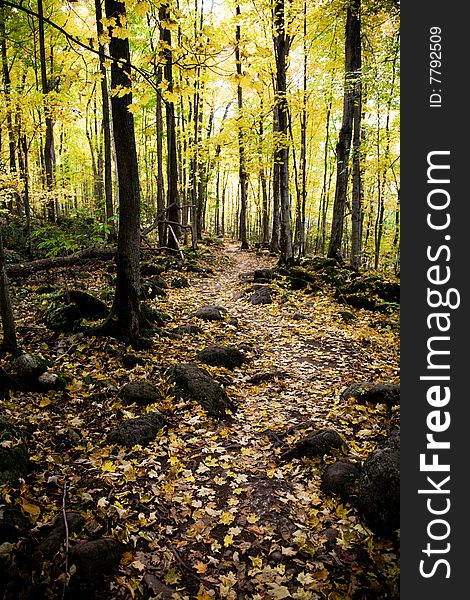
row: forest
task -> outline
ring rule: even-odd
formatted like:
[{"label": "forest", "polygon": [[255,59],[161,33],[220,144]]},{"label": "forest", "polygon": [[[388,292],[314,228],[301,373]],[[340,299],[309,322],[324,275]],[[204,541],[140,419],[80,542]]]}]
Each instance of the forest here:
[{"label": "forest", "polygon": [[400,276],[400,4],[389,0],[0,0],[1,87],[0,125],[0,590],[3,600],[232,599],[380,600],[399,598],[400,385],[399,380]]}]

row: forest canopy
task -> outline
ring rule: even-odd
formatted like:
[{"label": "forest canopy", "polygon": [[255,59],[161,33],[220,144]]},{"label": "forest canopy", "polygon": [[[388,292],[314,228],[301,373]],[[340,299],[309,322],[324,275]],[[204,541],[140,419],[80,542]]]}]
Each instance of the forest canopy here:
[{"label": "forest canopy", "polygon": [[[33,243],[52,253],[72,252],[85,244],[50,227],[70,218],[93,217],[92,240],[100,241],[115,231],[119,198],[116,136],[124,127],[109,110],[113,100],[121,98],[132,118],[137,158],[139,201],[144,226],[158,227],[160,245],[174,246],[175,239],[196,244],[204,231],[239,238],[243,245],[263,244],[288,261],[309,253],[340,255],[357,267],[399,270],[399,6],[393,1],[377,1],[237,0],[145,2],[62,2],[37,0],[25,2],[5,1],[0,4],[0,29],[4,102],[0,109],[2,178],[7,178],[8,190],[2,193],[2,206],[8,217],[21,219]],[[128,56],[116,56],[112,39],[130,47]],[[128,74],[120,81],[112,81],[112,65]]]}]

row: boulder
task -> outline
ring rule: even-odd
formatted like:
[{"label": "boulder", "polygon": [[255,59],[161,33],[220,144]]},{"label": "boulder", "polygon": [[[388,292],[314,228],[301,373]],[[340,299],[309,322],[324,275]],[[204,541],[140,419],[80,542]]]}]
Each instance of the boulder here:
[{"label": "boulder", "polygon": [[171,333],[173,333],[177,335],[183,335],[187,334],[192,335],[199,335],[203,333],[203,331],[201,327],[194,325],[190,324],[186,324],[177,327],[171,330]]},{"label": "boulder", "polygon": [[6,542],[16,542],[21,537],[25,537],[31,525],[28,519],[17,505],[8,505],[0,504],[0,545]]},{"label": "boulder", "polygon": [[46,326],[54,331],[61,332],[71,332],[79,330],[82,326],[83,319],[94,320],[105,318],[109,312],[107,305],[101,300],[86,292],[79,290],[70,290],[61,293],[54,297],[51,303],[43,313],[43,320]]},{"label": "boulder", "polygon": [[229,369],[233,369],[242,365],[245,361],[245,355],[238,349],[233,347],[213,345],[205,348],[196,354],[196,358],[201,362],[213,366],[221,366]]},{"label": "boulder", "polygon": [[77,567],[77,577],[95,583],[104,575],[109,575],[117,568],[124,552],[124,545],[113,538],[108,539],[99,539],[75,544],[70,550],[70,562]]},{"label": "boulder", "polygon": [[254,305],[267,304],[271,304],[273,301],[271,293],[271,288],[267,285],[263,285],[251,293],[249,297],[249,301]]},{"label": "boulder", "polygon": [[156,297],[165,297],[168,285],[164,279],[159,275],[153,275],[152,277],[142,280],[140,288],[141,298],[147,300],[152,299]]},{"label": "boulder", "polygon": [[345,453],[348,447],[346,443],[340,435],[334,429],[321,429],[311,433],[297,442],[293,448],[288,449],[281,454],[281,460],[288,461],[297,458],[318,456],[322,456],[326,454],[332,454]]},{"label": "boulder", "polygon": [[165,425],[165,419],[161,413],[157,411],[152,411],[140,417],[126,420],[109,432],[106,439],[108,444],[116,444],[128,447],[136,445],[144,446],[155,440],[156,435]]},{"label": "boulder", "polygon": [[386,383],[362,382],[352,383],[342,392],[341,397],[342,400],[347,400],[353,397],[360,403],[370,402],[376,404],[386,404],[391,407],[400,404],[400,384]]},{"label": "boulder", "polygon": [[121,360],[124,367],[128,369],[132,369],[139,365],[142,366],[146,364],[146,360],[141,357],[135,354],[131,353],[128,353],[123,355]]},{"label": "boulder", "polygon": [[343,500],[348,500],[357,493],[357,483],[360,476],[360,468],[354,463],[348,460],[339,460],[327,466],[322,476],[321,489],[328,494],[338,494]]},{"label": "boulder", "polygon": [[143,326],[149,326],[154,325],[158,327],[163,327],[167,322],[171,320],[170,316],[162,311],[142,301],[141,306],[141,315],[143,322]]},{"label": "boulder", "polygon": [[235,411],[235,406],[223,388],[215,381],[212,378],[206,370],[200,368],[193,363],[182,363],[174,366],[169,369],[168,374],[170,380],[174,383],[177,393],[183,397],[194,400],[198,403],[205,409],[209,416],[220,419],[227,417],[227,410]]},{"label": "boulder", "polygon": [[26,435],[17,427],[13,425],[3,417],[0,417],[0,484],[7,483],[13,483],[26,476],[30,468],[29,455],[27,446],[25,442]]},{"label": "boulder", "polygon": [[211,321],[224,320],[228,312],[226,308],[220,306],[212,305],[205,305],[192,314],[191,316],[207,321]]},{"label": "boulder", "polygon": [[181,289],[190,287],[190,285],[189,281],[186,277],[182,276],[180,276],[172,279],[170,283],[170,287],[174,289]]},{"label": "boulder", "polygon": [[277,371],[263,372],[256,373],[248,379],[248,383],[256,385],[267,382],[273,382],[277,380],[281,380],[291,377],[287,372],[280,370],[275,370]]},{"label": "boulder", "polygon": [[[47,536],[39,544],[33,552],[34,559],[51,560],[61,548],[65,540],[66,532],[64,517],[62,514],[55,519]],[[74,512],[66,512],[67,528],[69,535],[80,532],[85,524],[85,519],[81,514]]]},{"label": "boulder", "polygon": [[261,280],[265,281],[272,280],[276,277],[276,273],[271,269],[258,269],[254,271],[253,276],[253,280],[257,282]]},{"label": "boulder", "polygon": [[124,385],[119,392],[118,396],[124,403],[129,404],[147,405],[155,403],[160,396],[158,390],[150,383],[143,381],[142,382],[134,381],[135,382],[130,382]]},{"label": "boulder", "polygon": [[376,534],[388,537],[393,537],[394,533],[400,526],[400,439],[398,431],[394,431],[386,442],[374,450],[365,462],[359,480],[357,504],[359,511],[365,522]]},{"label": "boulder", "polygon": [[27,353],[24,353],[14,359],[13,364],[14,368],[20,377],[31,378],[35,379],[46,371],[48,366],[45,360]]},{"label": "boulder", "polygon": [[169,587],[152,574],[147,573],[143,578],[142,581],[145,589],[148,593],[148,597],[157,598],[160,600],[172,600],[176,597],[180,597],[179,595],[175,596],[178,592],[173,588]]}]

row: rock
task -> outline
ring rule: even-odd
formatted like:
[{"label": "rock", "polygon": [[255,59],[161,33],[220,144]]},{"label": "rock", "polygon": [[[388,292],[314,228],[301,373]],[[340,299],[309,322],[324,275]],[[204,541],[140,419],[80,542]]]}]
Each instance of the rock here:
[{"label": "rock", "polygon": [[336,544],[337,539],[339,536],[339,532],[336,528],[328,527],[320,532],[320,536],[324,538],[324,546],[328,549],[332,549]]},{"label": "rock", "polygon": [[141,265],[141,275],[142,277],[146,277],[154,275],[160,275],[163,270],[162,265],[155,264],[149,263],[144,263],[142,264]]},{"label": "rock", "polygon": [[338,494],[342,499],[347,500],[357,493],[357,483],[360,476],[360,468],[354,463],[348,460],[340,460],[327,466],[322,476],[321,489],[328,494]]},{"label": "rock", "polygon": [[124,552],[124,546],[119,542],[111,538],[109,539],[102,539],[78,543],[70,548],[70,563],[75,564],[77,568],[77,576],[82,579],[92,582],[104,575],[111,574],[118,566],[121,558]]},{"label": "rock", "polygon": [[287,450],[281,454],[281,460],[287,461],[296,458],[319,456],[326,454],[331,454],[344,453],[347,449],[347,444],[339,434],[334,429],[321,429],[310,434],[296,443],[293,448]]},{"label": "rock", "polygon": [[58,332],[71,332],[79,330],[82,326],[83,319],[91,320],[95,320],[103,318],[107,316],[110,311],[104,302],[88,293],[80,290],[70,290],[60,294],[55,297],[43,313],[42,317],[46,327]]},{"label": "rock", "polygon": [[0,544],[7,542],[16,542],[21,537],[25,537],[30,527],[30,522],[17,505],[8,505],[0,504]]},{"label": "rock", "polygon": [[[34,559],[51,560],[60,549],[66,538],[66,532],[64,518],[62,514],[53,521],[52,528],[45,539],[41,542],[33,552]],[[68,534],[71,535],[80,532],[84,526],[85,520],[79,513],[73,512],[66,512]]]},{"label": "rock", "polygon": [[37,381],[40,388],[44,392],[52,390],[62,390],[66,388],[67,382],[66,378],[59,373],[51,372],[46,372],[38,377]]},{"label": "rock", "polygon": [[253,305],[269,304],[273,302],[271,292],[271,287],[267,286],[263,286],[256,290],[250,295],[249,300]]},{"label": "rock", "polygon": [[152,404],[160,397],[158,390],[150,383],[144,381],[140,382],[136,381],[134,382],[130,382],[124,385],[119,392],[118,396],[124,403],[129,404],[147,405]]},{"label": "rock", "polygon": [[353,397],[360,403],[370,402],[376,404],[386,404],[391,407],[400,404],[400,384],[386,383],[359,382],[350,384],[341,394],[341,400],[347,400]]},{"label": "rock", "polygon": [[13,360],[13,365],[20,377],[30,378],[35,379],[47,370],[47,363],[44,359],[36,357],[25,352]]},{"label": "rock", "polygon": [[142,581],[144,585],[147,592],[150,592],[151,596],[149,597],[154,597],[160,600],[173,600],[175,594],[177,593],[176,590],[168,586],[151,574],[147,574],[143,577]]},{"label": "rock", "polygon": [[275,278],[276,274],[272,269],[258,269],[254,271],[253,276],[254,281],[258,281],[261,279],[266,281],[268,280],[272,280]]},{"label": "rock", "polygon": [[392,536],[400,525],[400,444],[399,431],[394,431],[386,442],[376,449],[372,453],[364,463],[359,481],[359,486],[357,503],[359,511],[367,525],[378,535]]},{"label": "rock", "polygon": [[177,392],[182,396],[193,400],[200,404],[207,412],[209,416],[216,418],[225,418],[227,409],[233,412],[235,408],[233,403],[223,388],[215,381],[214,381],[206,370],[200,368],[193,363],[182,363],[174,366],[169,369],[168,374],[169,378],[175,385]]},{"label": "rock", "polygon": [[376,308],[376,299],[364,293],[360,293],[346,294],[339,290],[336,295],[337,297],[337,301],[341,303],[346,304],[354,308],[360,308],[372,311]]},{"label": "rock", "polygon": [[146,361],[142,358],[135,354],[129,353],[123,355],[121,360],[124,367],[128,369],[132,369],[139,365],[142,366],[146,364]]},{"label": "rock", "polygon": [[30,468],[28,449],[25,440],[25,434],[17,427],[13,425],[1,416],[0,418],[0,484],[6,483],[11,484],[26,476]]},{"label": "rock", "polygon": [[157,411],[152,411],[138,418],[130,419],[124,421],[114,429],[109,432],[106,439],[108,444],[116,444],[128,447],[136,445],[144,446],[155,440],[156,435],[165,425],[165,420],[162,414]]},{"label": "rock", "polygon": [[143,280],[140,287],[141,298],[147,300],[152,299],[158,296],[161,297],[165,297],[168,285],[164,279],[159,275],[155,275],[151,277]]},{"label": "rock", "polygon": [[109,312],[107,305],[102,301],[89,293],[79,290],[69,290],[61,295],[61,300],[67,303],[75,305],[78,309],[83,318],[90,319],[96,319],[105,318]]},{"label": "rock", "polygon": [[251,383],[257,385],[261,383],[267,382],[271,382],[288,378],[291,376],[287,372],[279,370],[276,371],[256,373],[252,377],[248,379],[248,383]]},{"label": "rock", "polygon": [[174,289],[181,289],[190,287],[190,285],[189,281],[186,277],[182,276],[180,276],[172,279],[170,283],[170,287]]},{"label": "rock", "polygon": [[182,325],[175,328],[171,330],[171,332],[177,335],[182,335],[186,334],[193,335],[199,335],[203,333],[203,331],[201,327],[195,325],[189,324],[185,324],[187,325]]},{"label": "rock", "polygon": [[233,347],[213,345],[205,348],[197,353],[196,357],[199,361],[212,366],[221,366],[229,369],[233,369],[242,365],[245,361],[245,356],[241,351]]},{"label": "rock", "polygon": [[82,316],[78,308],[74,305],[57,304],[49,308],[43,313],[43,321],[47,328],[57,332],[74,332],[80,330],[82,323]]},{"label": "rock", "polygon": [[194,312],[191,316],[204,320],[209,321],[224,320],[228,312],[226,308],[220,306],[212,305],[206,305],[198,309],[195,313]]},{"label": "rock", "polygon": [[355,315],[350,311],[344,310],[346,311],[341,311],[338,313],[341,318],[345,323],[349,323],[355,320]]},{"label": "rock", "polygon": [[143,302],[141,305],[141,315],[145,325],[154,325],[158,327],[163,327],[167,322],[171,320],[170,316],[162,311],[155,308]]}]

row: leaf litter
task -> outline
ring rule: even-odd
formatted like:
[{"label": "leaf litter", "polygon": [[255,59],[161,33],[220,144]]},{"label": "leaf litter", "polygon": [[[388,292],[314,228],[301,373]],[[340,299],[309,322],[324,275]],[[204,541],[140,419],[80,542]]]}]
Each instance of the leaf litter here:
[{"label": "leaf litter", "polygon": [[[238,244],[228,243],[223,250],[207,250],[204,256],[215,275],[188,273],[190,288],[167,290],[167,297],[151,301],[171,318],[170,327],[191,324],[201,327],[204,334],[153,338],[151,347],[138,353],[143,362],[130,369],[122,364],[122,356],[133,351],[116,340],[54,333],[37,325],[40,304],[31,292],[42,283],[38,274],[25,291],[13,285],[17,306],[22,299],[18,326],[26,335],[29,350],[52,361],[55,368],[67,378],[66,390],[41,395],[19,391],[2,402],[4,416],[16,423],[29,423],[34,430],[29,444],[34,471],[18,486],[1,486],[2,504],[18,506],[38,534],[61,513],[65,494],[67,510],[81,512],[86,526],[76,540],[112,537],[127,548],[103,598],[153,598],[145,576],[153,576],[181,599],[327,599],[398,598],[399,562],[397,542],[374,535],[361,520],[354,507],[320,491],[321,473],[336,458],[326,456],[280,461],[282,451],[313,431],[332,427],[347,441],[349,457],[362,462],[399,420],[398,407],[358,405],[353,398],[340,402],[341,390],[354,381],[399,382],[399,341],[397,328],[376,329],[372,312],[354,308],[355,320],[351,325],[340,318],[341,309],[328,290],[312,295],[287,289],[273,281],[274,303],[256,306],[237,294],[244,286],[239,274],[275,266],[273,258],[258,253],[238,251]],[[195,360],[198,351],[215,343],[242,348],[250,360],[234,370],[204,365],[238,406],[225,422],[211,420],[197,403],[175,397],[164,371],[173,364]],[[122,420],[136,417],[157,409],[166,417],[167,425],[148,446],[127,448],[106,444],[106,434]],[[147,381],[159,389],[159,399],[150,406],[124,405],[117,393],[129,381]],[[105,273],[92,268],[73,272],[74,283],[96,292],[105,286]],[[222,321],[208,322],[189,316],[199,307],[209,304],[226,307],[228,314]],[[58,582],[49,581],[45,597],[57,598]],[[49,577],[36,566],[38,579]],[[69,279],[70,271],[54,276]],[[57,568],[63,568],[63,550]]]}]

